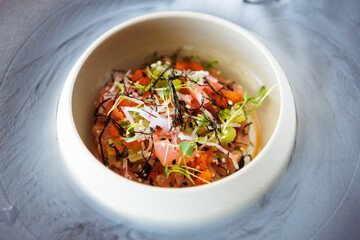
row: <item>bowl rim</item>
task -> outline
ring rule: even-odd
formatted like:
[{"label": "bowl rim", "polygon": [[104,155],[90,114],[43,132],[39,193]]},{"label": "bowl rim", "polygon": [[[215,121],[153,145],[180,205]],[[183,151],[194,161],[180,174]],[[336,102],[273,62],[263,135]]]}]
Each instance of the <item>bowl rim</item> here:
[{"label": "bowl rim", "polygon": [[[289,133],[291,140],[288,145],[292,149],[295,141],[296,123],[296,114],[294,102],[289,82],[279,64],[269,51],[262,43],[246,30],[236,24],[215,16],[198,12],[180,11],[167,11],[163,12],[152,13],[134,18],[126,21],[110,29],[95,40],[81,55],[70,72],[66,80],[61,94],[57,112],[57,129],[60,148],[64,150],[61,141],[64,141],[63,134],[60,129],[63,127],[61,123],[63,119],[58,112],[70,109],[71,128],[72,136],[80,148],[82,155],[95,161],[99,167],[97,174],[101,175],[106,174],[115,175],[118,179],[118,184],[122,184],[129,185],[137,191],[150,191],[155,193],[163,193],[179,195],[190,195],[195,192],[206,192],[212,189],[220,189],[234,180],[250,172],[260,164],[262,164],[263,159],[271,149],[274,143],[278,140],[278,136],[284,133],[281,126],[288,122],[284,118],[284,112],[290,114],[292,119],[292,128]],[[120,31],[126,28],[145,21],[162,18],[189,18],[197,20],[213,22],[228,28],[245,38],[257,48],[266,59],[275,73],[279,88],[279,114],[276,125],[271,136],[266,144],[259,153],[248,165],[237,172],[218,181],[203,185],[183,188],[167,188],[150,186],[130,180],[120,176],[103,165],[91,152],[85,145],[81,138],[75,125],[73,113],[73,90],[79,73],[83,65],[94,50],[100,46],[105,41],[115,35]],[[72,170],[72,173],[77,173],[72,169],[71,162],[65,157],[63,157],[66,166]],[[281,168],[283,169],[289,159],[281,161]],[[89,188],[82,190],[88,194],[92,194]],[[96,199],[97,202],[104,203],[100,200]],[[76,177],[78,181],[79,176]]]}]

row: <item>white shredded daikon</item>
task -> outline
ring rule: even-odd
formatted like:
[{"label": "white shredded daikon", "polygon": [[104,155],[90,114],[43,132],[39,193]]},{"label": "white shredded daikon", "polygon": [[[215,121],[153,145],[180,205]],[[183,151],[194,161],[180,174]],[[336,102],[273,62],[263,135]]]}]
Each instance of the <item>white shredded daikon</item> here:
[{"label": "white shredded daikon", "polygon": [[127,107],[121,107],[121,108],[124,113],[126,117],[126,121],[127,119],[130,123],[131,124],[135,124],[134,120],[131,116],[131,115],[126,108]]},{"label": "white shredded daikon", "polygon": [[123,78],[124,86],[127,90],[128,89],[131,87],[131,82],[130,84],[129,80],[131,77],[131,70],[128,70],[125,74]]},{"label": "white shredded daikon", "polygon": [[191,103],[191,97],[190,99],[189,95],[182,94],[178,92],[177,91],[177,96],[178,96],[180,100],[184,101],[186,103]]},{"label": "white shredded daikon", "polygon": [[[147,112],[141,109],[132,107],[121,107],[121,108],[124,112],[128,119],[128,117],[126,113],[125,113],[126,111],[130,117],[131,117],[129,113],[127,112],[131,111],[137,112],[144,118],[150,122],[150,126],[158,126],[164,129],[165,130],[169,130],[168,125],[167,119],[165,118],[164,118],[154,111],[147,107],[147,110],[149,110],[149,112]],[[133,118],[132,121],[134,121]],[[145,105],[144,108],[146,107]]]},{"label": "white shredded daikon", "polygon": [[211,119],[209,120],[214,121],[214,118],[212,114],[206,109],[204,109],[203,112],[207,114],[207,116]]},{"label": "white shredded daikon", "polygon": [[192,136],[188,135],[181,132],[178,134],[179,139],[182,140],[186,140],[193,141],[196,139]]},{"label": "white shredded daikon", "polygon": [[221,124],[220,126],[221,128],[226,127],[232,127],[236,128],[241,127],[241,124],[237,123],[230,123],[226,124]]},{"label": "white shredded daikon", "polygon": [[[164,165],[166,165],[167,157],[168,152],[169,144],[167,144],[166,149],[164,161]],[[163,143],[164,143],[164,142],[163,141]]]},{"label": "white shredded daikon", "polygon": [[144,102],[135,98],[126,96],[127,99],[135,103],[139,104],[143,104]]}]

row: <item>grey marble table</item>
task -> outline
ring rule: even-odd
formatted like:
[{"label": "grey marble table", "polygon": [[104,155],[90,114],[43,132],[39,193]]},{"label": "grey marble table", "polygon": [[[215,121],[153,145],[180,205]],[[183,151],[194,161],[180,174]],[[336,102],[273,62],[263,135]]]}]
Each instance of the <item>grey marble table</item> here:
[{"label": "grey marble table", "polygon": [[180,239],[185,236],[165,235],[138,230],[103,217],[79,199],[66,179],[62,165],[56,137],[56,105],[65,79],[74,62],[93,40],[112,27],[128,19],[151,12],[180,10],[204,12],[227,19],[249,30],[263,42],[280,62],[292,86],[296,103],[298,123],[296,145],[286,172],[270,191],[258,202],[251,207],[252,212],[219,230],[187,234],[188,239],[360,239],[360,173],[359,169],[360,137],[360,4],[358,0],[340,1],[270,0],[255,4],[247,3],[239,0],[179,1],[96,1],[0,0],[0,213],[0,239]]}]

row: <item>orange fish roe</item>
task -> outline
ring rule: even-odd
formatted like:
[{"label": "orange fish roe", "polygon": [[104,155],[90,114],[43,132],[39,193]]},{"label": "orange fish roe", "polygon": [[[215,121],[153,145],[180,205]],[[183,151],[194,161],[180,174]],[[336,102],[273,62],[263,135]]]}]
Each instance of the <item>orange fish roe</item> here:
[{"label": "orange fish roe", "polygon": [[224,97],[220,97],[213,93],[210,94],[211,98],[213,98],[217,103],[225,108],[229,103],[231,100],[231,105],[243,101],[243,97],[240,93],[233,91],[225,90],[221,90],[222,93]]},{"label": "orange fish roe", "polygon": [[155,182],[156,177],[161,173],[154,171],[152,171],[149,175],[149,179],[153,179],[151,180],[152,182],[152,184],[154,180]]},{"label": "orange fish roe", "polygon": [[132,142],[128,142],[124,141],[122,142],[125,147],[129,149],[130,148],[141,148],[141,143],[138,141],[136,140]]},{"label": "orange fish roe", "polygon": [[[116,143],[113,143],[120,153],[121,152],[123,151],[123,147],[120,145]],[[116,152],[114,148],[110,147],[109,146],[109,150],[114,154],[116,154]]]},{"label": "orange fish roe", "polygon": [[137,69],[134,73],[131,79],[132,81],[137,82],[140,84],[145,86],[149,84],[150,80],[146,73],[146,70],[144,69]]},{"label": "orange fish roe", "polygon": [[233,101],[231,102],[236,103],[242,101],[243,101],[243,97],[242,94],[239,93],[234,91],[223,91],[224,96],[229,100],[227,101]]},{"label": "orange fish roe", "polygon": [[195,156],[195,158],[191,161],[189,162],[189,166],[193,168],[195,168],[201,171],[208,169],[207,163],[211,162],[211,158],[214,150],[210,149],[207,151],[201,151],[198,156],[199,157]]},{"label": "orange fish roe", "polygon": [[197,63],[193,61],[179,61],[177,62],[176,63],[175,67],[176,69],[185,70],[190,70],[188,69],[196,71],[205,70],[202,66]]},{"label": "orange fish roe", "polygon": [[119,137],[120,136],[114,125],[111,125],[109,129],[111,133],[112,138],[114,139]]},{"label": "orange fish roe", "polygon": [[211,178],[213,175],[213,173],[208,169],[206,169],[206,170],[202,172],[199,174],[196,175],[200,178],[202,179],[200,179],[196,178],[195,182],[199,185],[204,184],[205,184],[207,183],[202,180],[203,179],[209,182],[211,182]]}]

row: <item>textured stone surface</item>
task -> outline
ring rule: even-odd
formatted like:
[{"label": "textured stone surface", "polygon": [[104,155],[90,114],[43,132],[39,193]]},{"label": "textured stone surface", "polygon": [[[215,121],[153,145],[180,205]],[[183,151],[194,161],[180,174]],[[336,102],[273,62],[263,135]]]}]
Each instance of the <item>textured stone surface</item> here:
[{"label": "textured stone surface", "polygon": [[360,239],[360,186],[359,161],[360,129],[358,125],[360,118],[360,2],[355,0],[344,3],[339,1],[293,1],[287,0],[250,1],[258,4],[244,3],[238,0],[216,1],[193,1],[189,0],[163,1],[70,1],[20,0],[8,1],[0,0],[0,172],[0,239],[174,239],[183,237],[157,234],[133,229],[105,218],[83,203],[72,190],[62,168],[61,159],[56,139],[56,106],[65,78],[76,60],[89,44],[108,29],[130,18],[153,12],[171,10],[187,10],[207,13],[227,19],[251,31],[267,46],[281,64],[292,86],[298,114],[297,141],[293,154],[287,170],[269,193],[252,206],[248,214],[237,221],[216,232],[210,229],[205,233],[193,233],[186,237],[193,239]]}]

